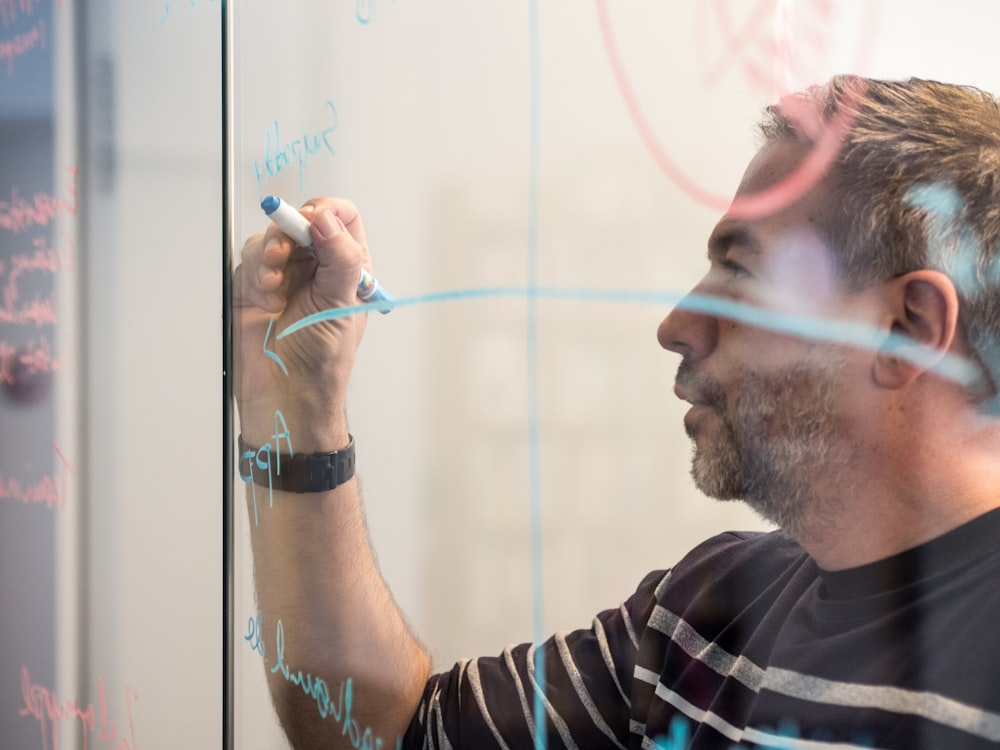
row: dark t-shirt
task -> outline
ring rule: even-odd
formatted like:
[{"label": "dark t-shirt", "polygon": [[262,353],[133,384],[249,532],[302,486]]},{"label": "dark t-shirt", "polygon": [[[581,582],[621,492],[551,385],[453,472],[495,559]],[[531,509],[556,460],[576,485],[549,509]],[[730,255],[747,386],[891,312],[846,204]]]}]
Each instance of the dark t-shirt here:
[{"label": "dark t-shirt", "polygon": [[[532,748],[535,734],[544,734],[547,748],[675,748],[790,747],[794,737],[810,741],[794,747],[929,749],[996,748],[1000,743],[1000,510],[996,510],[917,548],[865,566],[833,573],[821,570],[797,544],[778,533],[726,533],[695,547],[673,570],[650,573],[622,606],[599,614],[589,629],[554,635],[540,649],[528,644],[508,647],[500,656],[465,661],[431,679],[403,744],[409,748]],[[535,692],[542,674],[546,690]],[[536,728],[536,717],[545,714],[544,725]]]}]

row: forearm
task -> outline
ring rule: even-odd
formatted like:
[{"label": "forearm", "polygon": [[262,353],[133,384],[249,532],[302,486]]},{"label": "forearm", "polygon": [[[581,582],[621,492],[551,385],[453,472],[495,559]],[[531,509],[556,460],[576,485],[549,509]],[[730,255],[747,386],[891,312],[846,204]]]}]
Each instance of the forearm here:
[{"label": "forearm", "polygon": [[234,310],[240,311],[234,338],[235,392],[243,440],[260,451],[241,452],[241,476],[263,468],[263,483],[248,482],[247,492],[259,614],[248,623],[247,639],[263,658],[272,696],[282,724],[297,748],[359,746],[393,747],[415,711],[429,672],[427,656],[408,629],[377,568],[368,538],[356,478],[328,491],[272,492],[278,454],[326,453],[343,449],[349,442],[344,406],[354,360],[366,323],[366,315],[351,315],[309,324],[285,339],[283,332],[320,312],[356,304],[358,279],[363,268],[371,270],[361,218],[351,201],[320,197],[301,209],[310,221],[311,248],[298,247],[274,225],[246,240],[234,281]]},{"label": "forearm", "polygon": [[[274,493],[271,506],[266,487],[248,485],[248,501],[260,622],[257,626],[264,635],[264,660],[270,688],[280,720],[297,748],[351,746],[351,733],[369,728],[391,748],[414,714],[430,668],[425,652],[409,630],[376,565],[369,540],[356,478],[331,491],[306,494]],[[258,522],[254,524],[253,497],[255,491]],[[347,692],[351,694],[349,712],[343,706]]]}]

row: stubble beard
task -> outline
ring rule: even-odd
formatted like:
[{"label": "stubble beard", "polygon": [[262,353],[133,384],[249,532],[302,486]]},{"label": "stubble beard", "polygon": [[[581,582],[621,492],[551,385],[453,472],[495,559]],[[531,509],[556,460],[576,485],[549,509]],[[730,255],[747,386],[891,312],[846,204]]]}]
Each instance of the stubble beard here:
[{"label": "stubble beard", "polygon": [[737,373],[738,395],[728,400],[717,380],[692,374],[690,365],[682,361],[677,380],[694,388],[712,406],[721,424],[715,435],[697,440],[697,429],[688,430],[693,442],[692,476],[698,488],[708,496],[723,500],[744,500],[759,516],[779,527],[785,534],[799,540],[816,537],[832,526],[840,507],[834,487],[841,491],[848,488],[836,485],[849,464],[849,448],[837,428],[837,404],[843,390],[843,364],[829,355],[812,354],[801,362],[764,375],[747,369]]}]

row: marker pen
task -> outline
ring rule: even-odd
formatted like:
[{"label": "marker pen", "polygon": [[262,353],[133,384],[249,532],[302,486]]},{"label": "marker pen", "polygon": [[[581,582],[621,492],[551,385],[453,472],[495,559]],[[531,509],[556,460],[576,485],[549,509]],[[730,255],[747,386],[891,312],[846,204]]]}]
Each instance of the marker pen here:
[{"label": "marker pen", "polygon": [[[279,198],[274,196],[268,196],[261,202],[261,207],[269,218],[286,234],[302,247],[312,252],[312,241],[309,229],[310,221],[296,209]],[[370,303],[383,302],[392,302],[394,298],[380,286],[377,280],[363,268],[357,289],[357,295],[362,301]],[[388,313],[390,309],[384,309],[380,311],[384,314]]]}]

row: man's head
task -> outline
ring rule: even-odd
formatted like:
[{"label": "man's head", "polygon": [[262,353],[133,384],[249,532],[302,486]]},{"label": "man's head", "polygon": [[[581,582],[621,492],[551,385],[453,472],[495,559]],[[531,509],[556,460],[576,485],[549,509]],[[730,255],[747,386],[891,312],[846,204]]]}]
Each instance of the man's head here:
[{"label": "man's head", "polygon": [[818,229],[834,252],[839,271],[852,288],[858,289],[923,268],[944,272],[954,283],[960,300],[960,326],[990,381],[983,409],[999,412],[995,389],[1000,377],[1000,99],[978,89],[918,79],[887,81],[841,76],[769,108],[760,126],[766,143],[792,140],[812,147],[827,127],[845,126],[838,151],[823,180],[829,199],[818,217]]},{"label": "man's head", "polygon": [[[829,141],[829,129],[838,129],[839,148],[819,180],[766,216],[744,217],[736,209],[720,221],[709,240],[710,271],[694,291],[695,305],[680,304],[660,325],[660,344],[683,355],[675,392],[693,404],[684,423],[695,444],[694,477],[703,492],[721,498],[740,498],[793,535],[819,533],[825,519],[837,517],[839,502],[854,484],[850,470],[881,449],[877,428],[891,424],[919,391],[907,388],[932,366],[911,361],[894,347],[909,340],[941,362],[957,352],[980,362],[988,375],[971,384],[948,384],[956,397],[990,407],[1000,361],[1000,108],[994,99],[978,91],[922,81],[892,83],[840,78],[770,108],[761,127],[766,141],[741,182],[734,205],[783,183]],[[871,330],[867,345],[833,343],[843,322]],[[745,309],[762,309],[771,315],[764,325],[741,317]],[[712,313],[711,299],[725,303],[719,314]]]}]

